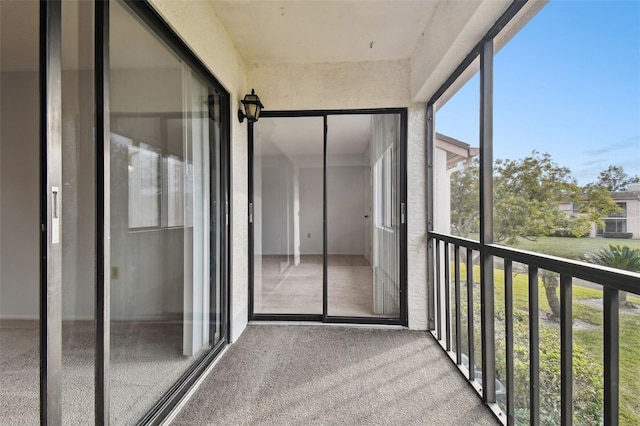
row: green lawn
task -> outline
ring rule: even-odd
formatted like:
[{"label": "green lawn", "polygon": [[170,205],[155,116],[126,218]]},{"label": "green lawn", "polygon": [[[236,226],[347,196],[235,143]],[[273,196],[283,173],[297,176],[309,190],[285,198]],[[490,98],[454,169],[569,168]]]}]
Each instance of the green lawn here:
[{"label": "green lawn", "polygon": [[[584,254],[588,252],[595,252],[602,248],[607,248],[610,244],[613,245],[629,246],[631,248],[640,248],[640,239],[634,239],[593,238],[573,238],[551,237],[536,237],[532,239],[519,238],[516,244],[507,245],[516,248],[561,257],[565,257],[571,259],[583,260]],[[479,234],[471,234],[468,238],[479,241]]]},{"label": "green lawn", "polygon": [[616,245],[627,246],[631,248],[640,248],[640,240],[628,239],[590,238],[572,238],[550,237],[537,237],[534,241],[521,238],[518,241],[513,247],[526,250],[572,259],[582,260],[585,253],[590,252],[595,252],[602,248],[606,248],[610,245]]}]

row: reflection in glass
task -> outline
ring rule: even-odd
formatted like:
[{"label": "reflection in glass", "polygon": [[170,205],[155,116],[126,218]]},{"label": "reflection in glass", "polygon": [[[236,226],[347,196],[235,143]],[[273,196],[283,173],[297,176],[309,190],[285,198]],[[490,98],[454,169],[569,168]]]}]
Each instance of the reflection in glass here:
[{"label": "reflection in glass", "polygon": [[160,210],[160,201],[161,189],[159,180],[160,174],[160,152],[149,145],[141,142],[136,146],[132,143],[128,144],[129,160],[128,173],[129,171],[129,228],[155,227],[159,226]]},{"label": "reflection in glass", "polygon": [[366,316],[399,317],[399,234],[400,226],[398,189],[400,164],[400,118],[398,114],[376,115],[332,115],[328,117],[327,158],[327,198],[328,316]]},{"label": "reflection in glass", "polygon": [[94,132],[95,126],[94,109],[93,26],[94,6],[92,2],[78,1],[64,1],[62,5],[62,25],[63,29],[62,48],[62,175],[63,179],[62,198],[62,337],[62,409],[63,423],[92,424],[94,420],[95,362],[95,254],[95,167]]},{"label": "reflection in glass", "polygon": [[[40,355],[39,332],[39,234],[37,225],[39,221],[39,115],[38,66],[39,2],[14,2],[0,1],[0,367],[0,425],[39,424],[39,361]],[[21,49],[14,48],[17,40],[22,40]]]},{"label": "reflection in glass", "polygon": [[302,117],[297,118],[263,118],[254,129],[254,177],[253,181],[254,197],[253,205],[254,229],[254,313],[294,314],[322,314],[323,303],[323,117]]},{"label": "reflection in glass", "polygon": [[130,424],[141,419],[198,358],[222,338],[222,309],[220,281],[220,263],[217,259],[221,249],[219,241],[220,159],[220,95],[118,2],[111,6],[111,64],[110,77],[111,113],[110,181],[111,345],[111,423]]}]

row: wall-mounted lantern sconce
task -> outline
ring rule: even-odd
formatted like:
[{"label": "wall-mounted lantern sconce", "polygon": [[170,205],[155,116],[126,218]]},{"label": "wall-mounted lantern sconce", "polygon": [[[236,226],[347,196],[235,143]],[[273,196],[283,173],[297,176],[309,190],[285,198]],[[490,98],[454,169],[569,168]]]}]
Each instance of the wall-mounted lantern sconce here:
[{"label": "wall-mounted lantern sconce", "polygon": [[261,111],[264,107],[260,101],[259,97],[255,93],[254,89],[252,89],[251,94],[247,94],[241,102],[244,106],[245,112],[244,114],[240,108],[238,111],[238,118],[241,123],[243,122],[245,118],[251,123],[258,121]]}]

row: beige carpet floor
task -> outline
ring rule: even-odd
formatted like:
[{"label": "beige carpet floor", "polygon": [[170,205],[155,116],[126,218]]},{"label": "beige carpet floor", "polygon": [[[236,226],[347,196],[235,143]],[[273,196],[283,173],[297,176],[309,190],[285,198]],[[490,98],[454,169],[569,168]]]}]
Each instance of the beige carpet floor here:
[{"label": "beige carpet floor", "polygon": [[[255,313],[287,314],[322,314],[323,282],[323,269],[322,256],[306,255],[301,257],[300,265],[286,264],[286,258],[275,256],[262,256],[261,270],[256,272],[256,291],[262,291],[256,298]],[[328,314],[332,316],[377,317],[373,309],[373,270],[366,258],[360,255],[328,255]]]},{"label": "beige carpet floor", "polygon": [[435,341],[425,332],[392,329],[377,329],[358,327],[324,326],[260,325],[251,324],[227,351],[171,424],[178,426],[215,425],[443,425],[495,425],[499,424],[461,374]]},{"label": "beige carpet floor", "polygon": [[[129,323],[112,323],[111,346],[111,424],[116,425],[127,425],[134,424],[145,415],[193,362],[195,357],[182,356],[182,323],[176,322]],[[0,425],[39,425],[39,342],[37,321],[11,320],[1,320],[0,325]],[[92,321],[70,322],[64,321],[63,326],[62,412],[64,425],[88,425],[94,423],[94,330]]]}]

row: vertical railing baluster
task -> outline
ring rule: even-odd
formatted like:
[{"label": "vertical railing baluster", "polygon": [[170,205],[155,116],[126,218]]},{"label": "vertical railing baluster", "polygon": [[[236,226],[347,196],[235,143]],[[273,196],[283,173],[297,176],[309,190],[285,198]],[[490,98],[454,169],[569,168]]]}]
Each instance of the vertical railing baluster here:
[{"label": "vertical railing baluster", "polygon": [[619,301],[619,293],[618,289],[605,287],[604,292],[604,304],[603,308],[604,322],[604,426],[618,425],[619,409]]},{"label": "vertical railing baluster", "polygon": [[538,268],[529,265],[528,271],[529,279],[529,333],[530,343],[529,347],[530,353],[530,424],[533,426],[538,426],[540,421],[539,374],[539,302],[538,279]]},{"label": "vertical railing baluster", "polygon": [[436,280],[435,284],[436,290],[436,312],[437,316],[436,320],[437,338],[440,342],[442,339],[442,306],[441,295],[442,291],[441,278],[442,273],[441,268],[440,240],[436,240],[435,245],[435,249],[436,259],[435,263],[436,273]]},{"label": "vertical railing baluster", "polygon": [[435,298],[436,278],[435,256],[434,249],[436,240],[433,238],[429,238],[427,242],[427,284],[428,288],[427,301],[427,327],[429,331],[434,332],[436,327],[435,308]]},{"label": "vertical railing baluster", "polygon": [[561,424],[565,426],[572,425],[573,407],[572,400],[573,392],[572,384],[573,380],[572,363],[572,278],[570,275],[560,274],[560,327],[561,331],[560,335],[561,343]]},{"label": "vertical railing baluster", "polygon": [[456,362],[459,366],[462,362],[462,353],[461,318],[461,300],[460,277],[460,245],[454,245],[454,268],[455,290],[455,326],[456,348]]},{"label": "vertical railing baluster", "polygon": [[450,246],[448,242],[444,242],[444,286],[445,308],[445,338],[445,346],[447,352],[451,351],[451,308],[450,285]]},{"label": "vertical railing baluster", "polygon": [[475,380],[475,358],[474,354],[475,350],[474,337],[474,300],[473,295],[474,291],[473,268],[474,267],[473,260],[473,252],[471,248],[467,248],[467,257],[466,261],[467,275],[467,308],[468,330],[468,346],[469,378],[471,381]]},{"label": "vertical railing baluster", "polygon": [[506,360],[506,377],[507,399],[507,426],[515,425],[515,397],[514,352],[514,334],[513,301],[513,268],[511,259],[504,259],[505,298],[505,328],[506,340],[505,344]]}]

